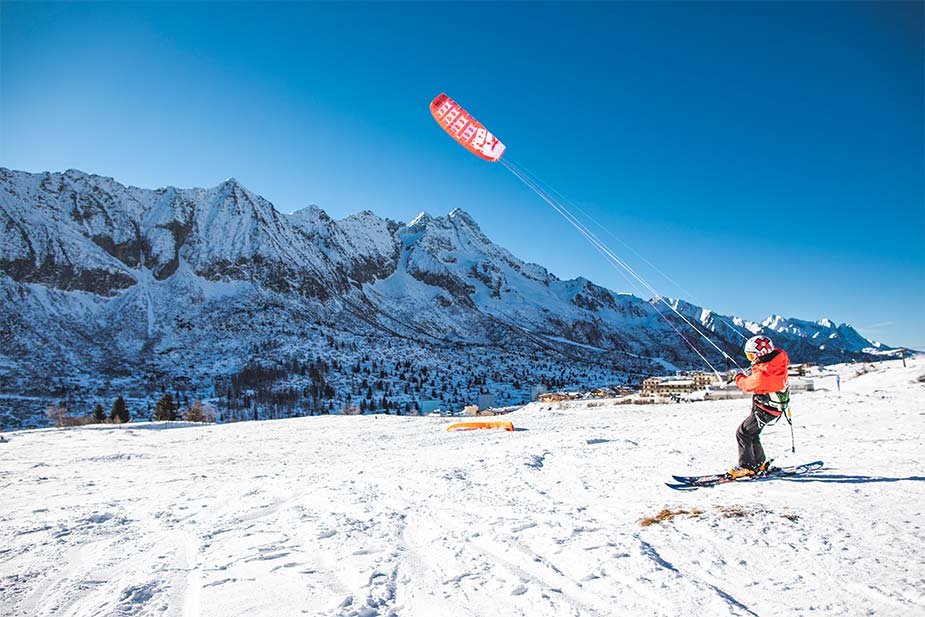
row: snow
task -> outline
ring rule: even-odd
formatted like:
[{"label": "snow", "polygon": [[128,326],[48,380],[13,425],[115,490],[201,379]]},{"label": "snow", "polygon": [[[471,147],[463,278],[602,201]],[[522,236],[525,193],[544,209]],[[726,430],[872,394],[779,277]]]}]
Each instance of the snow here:
[{"label": "snow", "polygon": [[[764,446],[782,465],[823,459],[827,466],[816,475],[680,493],[663,486],[669,475],[720,471],[735,462],[735,427],[745,417],[748,401],[691,402],[672,405],[615,406],[603,400],[531,405],[508,416],[518,431],[445,433],[451,419],[385,416],[319,417],[210,426],[147,424],[13,432],[0,447],[0,602],[4,615],[399,615],[787,615],[924,614],[925,479],[921,465],[925,362],[914,358],[906,369],[898,362],[841,366],[842,392],[808,392],[793,397],[797,454],[790,454],[790,434],[785,423],[765,429]],[[702,512],[640,525],[664,509]]]},{"label": "snow", "polygon": [[542,337],[548,340],[550,340],[559,342],[595,351],[606,352],[611,351],[606,349],[580,343],[561,337],[547,335]]}]

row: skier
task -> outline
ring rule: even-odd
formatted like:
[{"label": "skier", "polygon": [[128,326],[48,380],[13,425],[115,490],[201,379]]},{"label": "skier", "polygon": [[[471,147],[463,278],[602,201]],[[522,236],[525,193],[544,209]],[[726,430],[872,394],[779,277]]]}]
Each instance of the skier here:
[{"label": "skier", "polygon": [[736,479],[744,477],[765,474],[769,469],[770,461],[765,459],[765,454],[759,439],[760,432],[764,427],[774,423],[786,412],[789,405],[789,393],[788,378],[789,358],[783,349],[775,348],[769,337],[758,335],[747,340],[744,351],[747,358],[751,363],[751,374],[747,376],[741,372],[734,377],[737,386],[743,391],[753,393],[751,414],[741,423],[736,432],[739,451],[739,464],[726,474],[730,477]]}]

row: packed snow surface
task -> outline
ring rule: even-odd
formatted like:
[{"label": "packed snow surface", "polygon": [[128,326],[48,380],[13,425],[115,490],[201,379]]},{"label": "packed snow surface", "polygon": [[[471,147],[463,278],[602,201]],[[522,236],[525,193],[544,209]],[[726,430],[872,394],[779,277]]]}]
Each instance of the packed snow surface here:
[{"label": "packed snow surface", "polygon": [[[820,391],[794,396],[797,454],[790,454],[790,433],[785,422],[766,429],[763,442],[781,465],[823,459],[827,466],[812,476],[732,484],[683,494],[664,486],[670,475],[717,472],[736,462],[735,427],[747,415],[747,400],[622,407],[605,402],[531,405],[508,416],[518,431],[444,432],[451,419],[383,416],[318,417],[212,426],[148,424],[10,433],[0,447],[0,605],[3,616],[184,615],[464,616],[469,615],[925,615],[925,477],[921,463],[925,430],[925,364],[915,360],[905,369],[897,362],[883,363],[858,376],[856,367],[842,366],[841,392]],[[662,511],[661,521],[641,524]]]}]

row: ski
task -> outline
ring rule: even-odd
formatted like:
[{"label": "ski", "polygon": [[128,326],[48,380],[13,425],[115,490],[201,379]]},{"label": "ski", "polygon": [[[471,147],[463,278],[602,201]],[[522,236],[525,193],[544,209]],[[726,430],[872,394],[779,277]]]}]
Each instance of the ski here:
[{"label": "ski", "polygon": [[696,476],[672,476],[676,483],[665,483],[671,488],[678,490],[693,490],[700,488],[735,482],[758,481],[769,479],[801,475],[819,470],[825,464],[821,461],[815,461],[810,463],[779,468],[759,476],[749,476],[737,479],[730,478],[725,474],[719,474]]}]

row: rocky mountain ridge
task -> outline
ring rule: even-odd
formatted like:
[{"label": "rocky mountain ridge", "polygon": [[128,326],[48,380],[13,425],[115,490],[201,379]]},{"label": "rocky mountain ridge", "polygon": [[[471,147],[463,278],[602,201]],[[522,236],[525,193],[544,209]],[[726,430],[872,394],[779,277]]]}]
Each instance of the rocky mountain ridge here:
[{"label": "rocky mountain ridge", "polygon": [[[250,365],[324,358],[355,362],[342,348],[347,341],[361,357],[419,358],[453,358],[460,370],[467,370],[461,353],[471,354],[469,361],[490,366],[501,353],[519,357],[520,381],[539,383],[544,374],[528,369],[543,359],[552,375],[579,367],[612,381],[635,382],[641,374],[705,367],[695,353],[684,346],[649,301],[608,290],[584,279],[561,280],[537,264],[526,263],[487,238],[473,218],[461,209],[436,217],[423,213],[405,225],[364,211],[336,221],[315,205],[287,215],[231,178],[211,189],[142,189],[79,171],[35,174],[0,168],[0,292],[4,317],[0,329],[0,384],[8,395],[45,398],[63,393],[103,392],[114,388],[137,393],[169,387],[179,379],[194,393],[217,396],[216,383]],[[772,317],[761,323],[726,316],[677,300],[674,306],[734,357],[745,336],[766,331],[790,351],[795,361],[830,362],[869,358],[884,350],[846,325]],[[704,343],[700,348],[716,366],[725,367],[721,354]],[[496,370],[492,384],[514,384],[514,378]],[[675,328],[691,329],[669,313]],[[524,382],[511,400],[523,398]],[[347,379],[333,379],[342,391]]]}]

